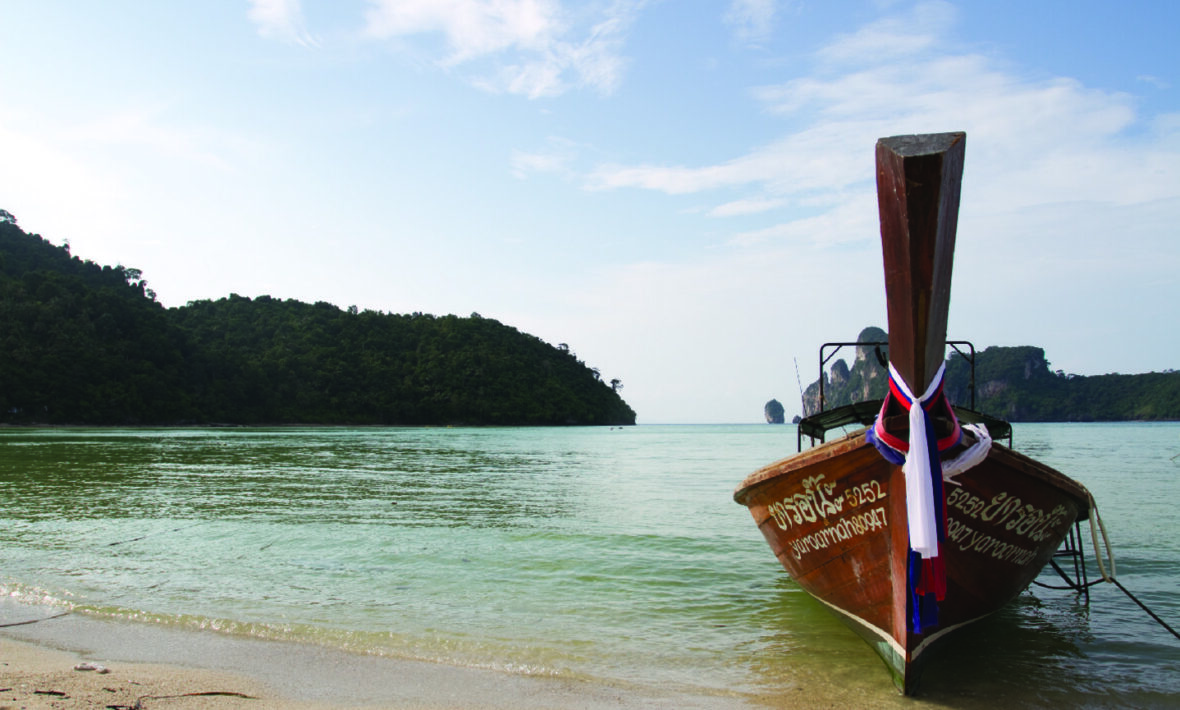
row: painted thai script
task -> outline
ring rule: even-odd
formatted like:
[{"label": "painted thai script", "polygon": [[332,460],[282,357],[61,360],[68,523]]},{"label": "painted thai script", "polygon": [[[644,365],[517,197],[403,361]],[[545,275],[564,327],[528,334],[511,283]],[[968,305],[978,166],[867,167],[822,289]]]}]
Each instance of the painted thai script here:
[{"label": "painted thai script", "polygon": [[958,545],[961,551],[972,551],[1020,566],[1028,564],[1036,555],[1036,550],[1032,550],[1001,541],[992,536],[974,529],[954,518],[948,517],[947,524],[947,539]]},{"label": "painted thai script", "polygon": [[802,483],[803,491],[774,502],[768,506],[768,511],[780,529],[787,530],[794,526],[828,519],[843,512],[845,507],[854,508],[870,505],[886,497],[886,493],[879,481],[870,481],[859,485],[846,487],[836,496],[837,484],[824,482],[825,475],[821,474],[804,479]]},{"label": "painted thai script", "polygon": [[809,552],[825,549],[833,545],[886,527],[886,514],[883,505],[860,513],[851,515],[830,526],[792,541],[791,546],[795,559],[799,560]]},{"label": "painted thai script", "polygon": [[1021,499],[1004,492],[998,493],[989,500],[985,500],[961,488],[956,488],[947,495],[947,505],[949,509],[957,509],[967,516],[1013,532],[1018,535],[1026,537],[1035,542],[1039,542],[1054,535],[1063,522],[1067,519],[1068,511],[1063,505],[1058,505],[1049,513],[1031,504],[1024,504]]}]

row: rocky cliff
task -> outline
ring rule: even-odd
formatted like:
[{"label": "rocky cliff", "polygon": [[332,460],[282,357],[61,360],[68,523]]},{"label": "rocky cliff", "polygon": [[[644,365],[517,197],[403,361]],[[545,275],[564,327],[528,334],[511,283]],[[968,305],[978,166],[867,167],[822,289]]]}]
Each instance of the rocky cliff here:
[{"label": "rocky cliff", "polygon": [[[820,400],[820,380],[815,381],[807,387],[803,394],[804,416],[850,403],[884,398],[888,386],[888,371],[883,363],[887,361],[887,346],[857,345],[852,347],[853,361],[851,368],[843,358],[834,360],[828,371],[822,373],[824,402],[822,408]],[[888,340],[885,330],[877,327],[867,327],[857,336],[856,343],[880,343]]]},{"label": "rocky cliff", "polygon": [[[992,346],[976,353],[974,410],[1012,421],[1079,421],[1180,420],[1180,373],[1173,370],[1133,375],[1113,374],[1093,376],[1080,376],[1052,370],[1042,348],[1031,346],[1000,347]],[[850,403],[884,398],[888,388],[888,371],[877,356],[877,347],[855,345],[855,356],[851,367],[842,359],[836,359],[822,376],[824,385],[824,410]],[[967,360],[952,350],[947,360],[945,391],[953,405],[972,407],[970,367]],[[804,392],[805,416],[820,411],[820,383],[817,379]],[[862,331],[856,342],[863,343],[888,340],[884,330],[870,327]],[[882,357],[887,356],[887,348],[880,348]]]}]

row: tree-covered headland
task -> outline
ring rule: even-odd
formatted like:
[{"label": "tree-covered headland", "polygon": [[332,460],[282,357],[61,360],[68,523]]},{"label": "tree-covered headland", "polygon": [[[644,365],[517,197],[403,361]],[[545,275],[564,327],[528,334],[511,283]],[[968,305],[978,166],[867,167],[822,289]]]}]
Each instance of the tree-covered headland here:
[{"label": "tree-covered headland", "polygon": [[631,425],[637,416],[619,395],[620,381],[606,382],[564,345],[555,346],[492,319],[421,314],[402,315],[263,297],[247,298],[236,295],[165,309],[137,269],[97,265],[20,228],[12,214],[0,209],[0,424],[168,425],[179,424],[548,425]]}]

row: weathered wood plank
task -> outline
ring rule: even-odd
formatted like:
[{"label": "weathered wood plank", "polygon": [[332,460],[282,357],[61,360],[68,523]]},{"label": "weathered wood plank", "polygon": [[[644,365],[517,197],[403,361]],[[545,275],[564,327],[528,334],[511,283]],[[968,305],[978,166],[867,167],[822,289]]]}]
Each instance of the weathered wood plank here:
[{"label": "weathered wood plank", "polygon": [[876,147],[878,196],[888,313],[889,350],[891,361],[913,393],[920,395],[932,379],[944,357],[951,278],[965,148],[965,133],[943,133],[919,136],[898,136],[880,139]]}]

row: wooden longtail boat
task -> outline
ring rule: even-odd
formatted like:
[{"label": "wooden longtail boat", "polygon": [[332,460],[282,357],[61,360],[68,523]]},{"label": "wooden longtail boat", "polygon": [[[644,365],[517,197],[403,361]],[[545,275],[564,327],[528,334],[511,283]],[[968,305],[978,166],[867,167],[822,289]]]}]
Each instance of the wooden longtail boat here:
[{"label": "wooden longtail boat", "polygon": [[1091,498],[1085,488],[1063,474],[991,440],[1011,435],[1006,423],[949,404],[941,391],[951,275],[965,142],[965,133],[881,138],[876,147],[878,195],[887,300],[890,391],[884,402],[853,405],[816,414],[801,421],[799,430],[822,442],[828,429],[855,424],[868,426],[765,467],[748,476],[736,489],[734,499],[747,507],[777,558],[799,585],[847,622],[882,656],[901,692],[912,693],[931,645],[963,626],[996,611],[1023,591],[1049,561],[1076,522],[1089,518]]}]

